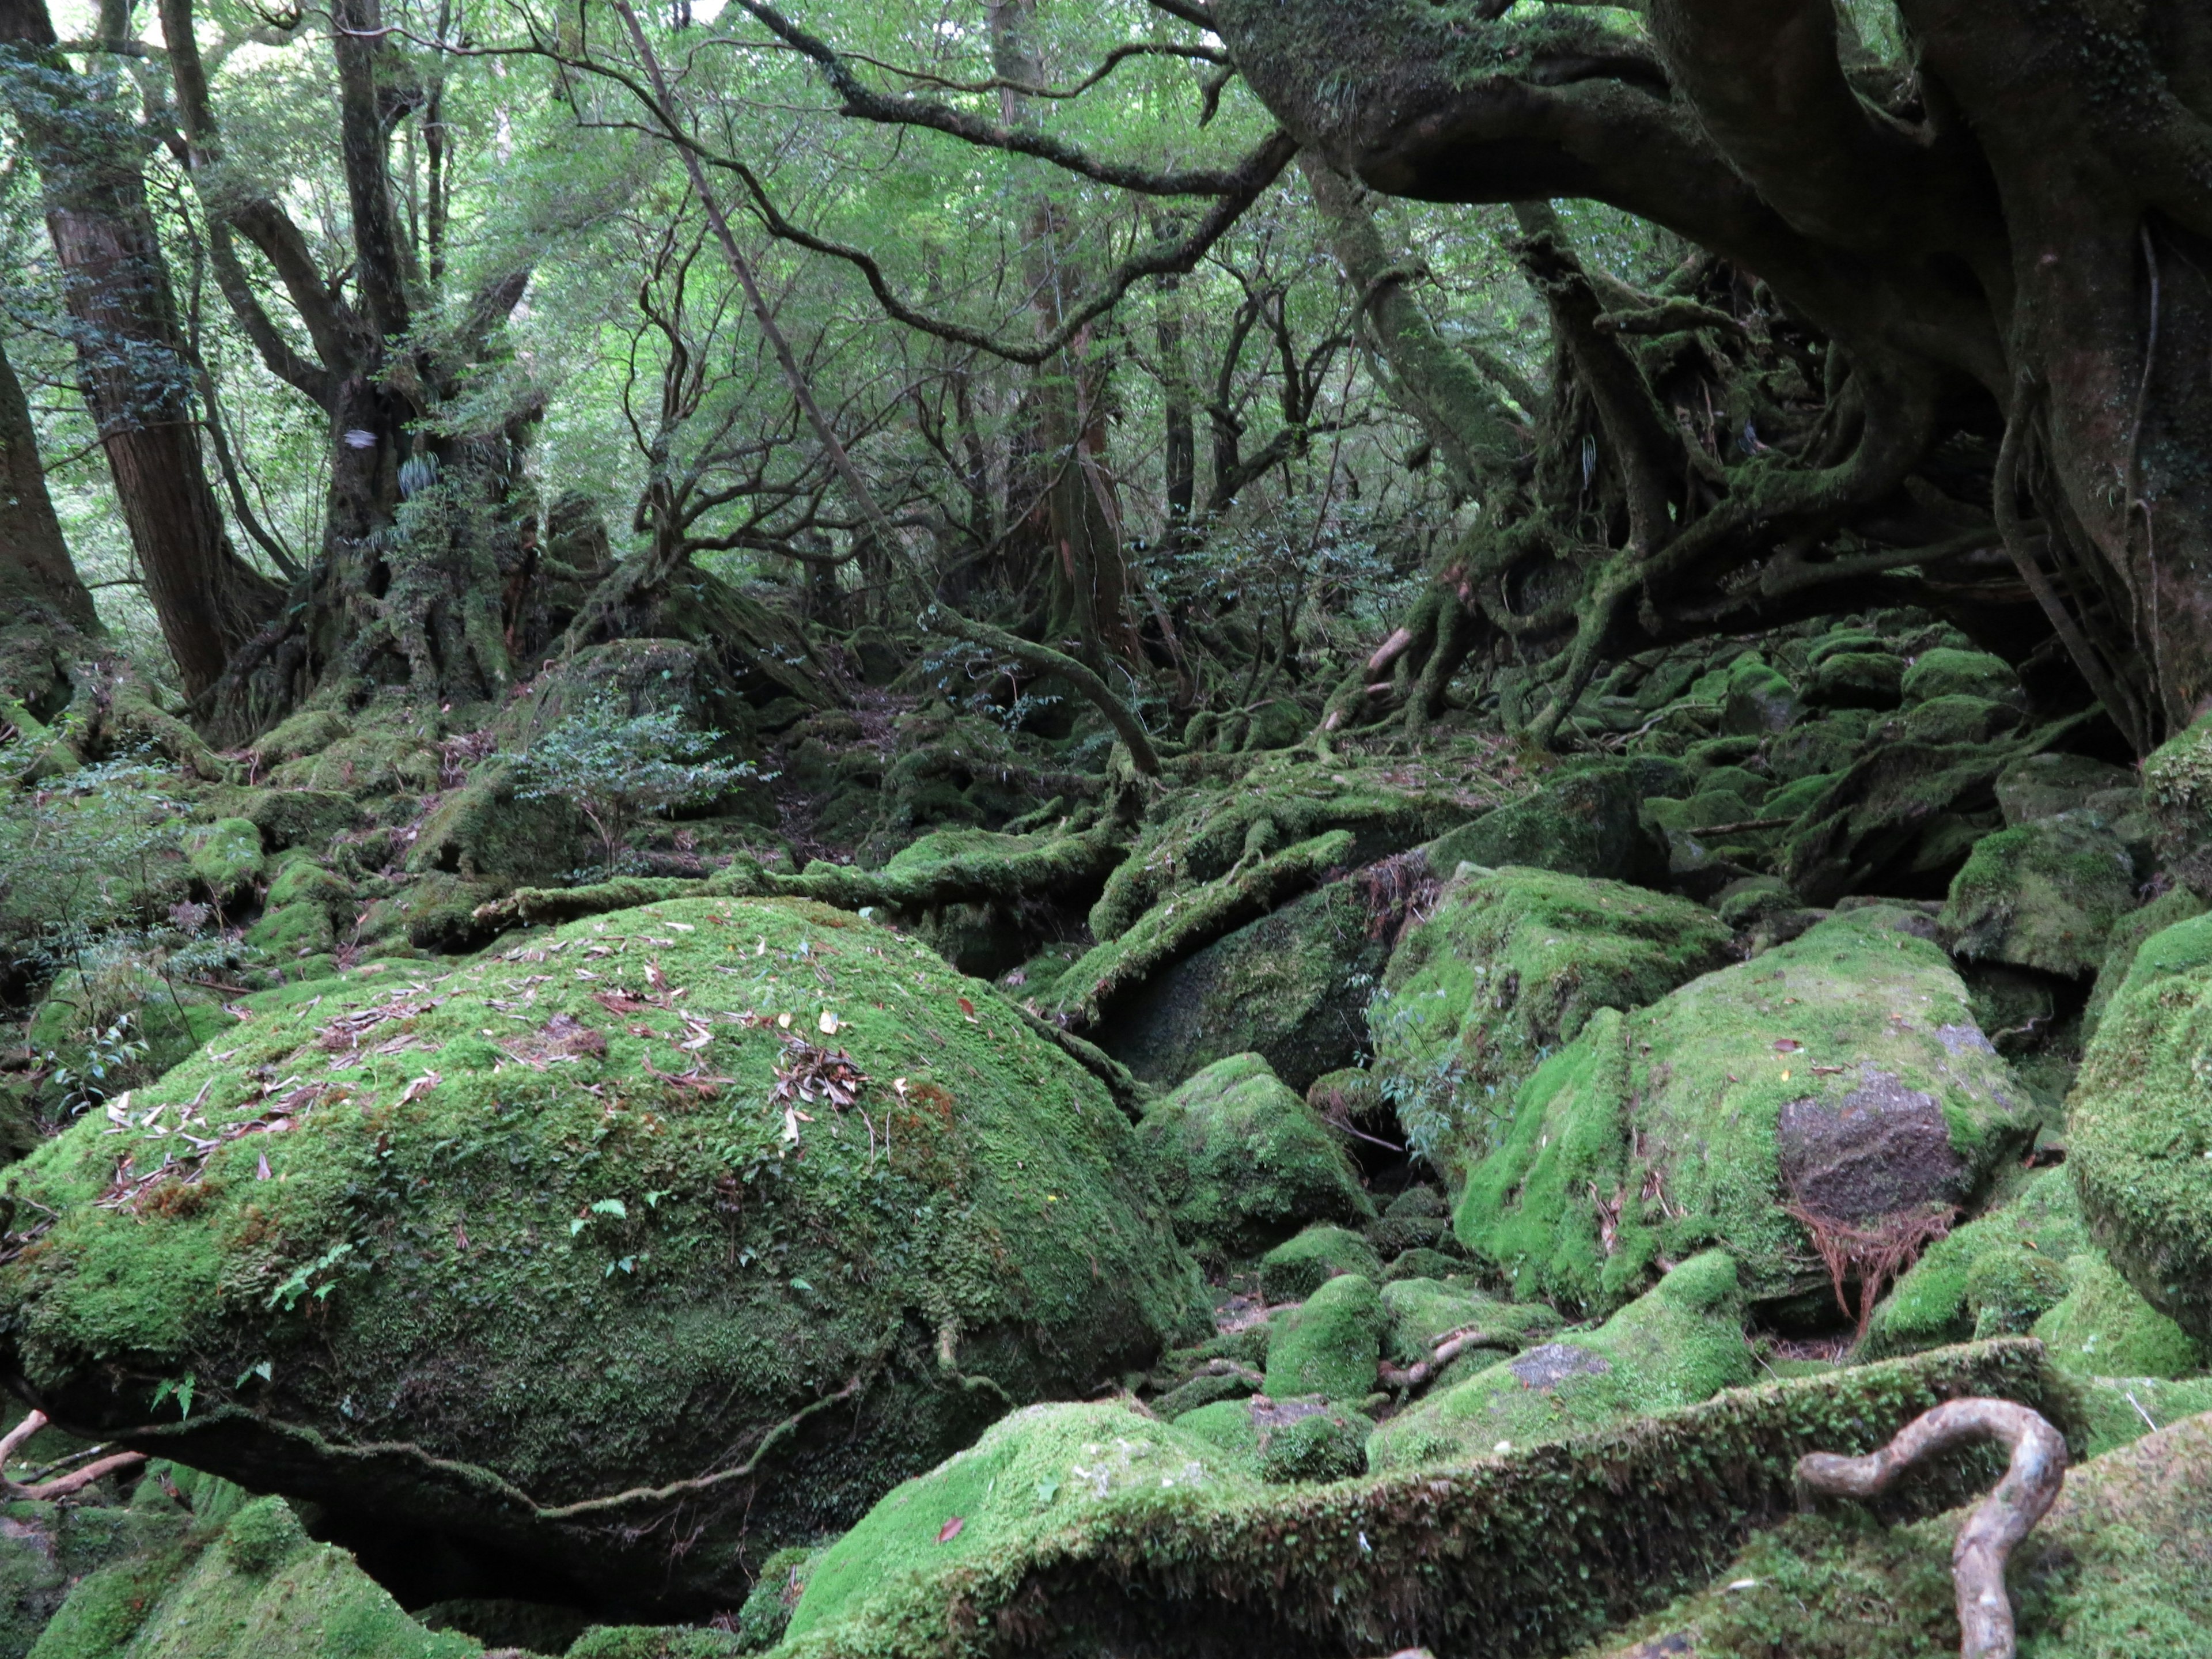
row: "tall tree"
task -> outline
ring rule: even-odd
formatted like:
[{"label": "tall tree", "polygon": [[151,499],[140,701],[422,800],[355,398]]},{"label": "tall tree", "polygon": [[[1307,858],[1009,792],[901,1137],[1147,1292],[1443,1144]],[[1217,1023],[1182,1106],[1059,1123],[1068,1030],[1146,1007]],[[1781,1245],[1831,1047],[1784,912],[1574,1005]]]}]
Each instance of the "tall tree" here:
[{"label": "tall tree", "polygon": [[[187,695],[197,696],[215,684],[233,656],[276,611],[281,591],[236,554],[204,465],[193,368],[148,200],[143,165],[147,141],[127,116],[112,74],[79,74],[62,54],[43,0],[0,0],[0,86],[43,182],[46,222],[74,324],[80,380],[105,451],[150,599]],[[99,26],[102,48],[118,52],[130,38],[128,0],[104,0]]]},{"label": "tall tree", "polygon": [[[1487,625],[1562,646],[1547,727],[1571,706],[1603,656],[1702,629],[1754,625],[1835,605],[1877,581],[1986,628],[2008,612],[2037,615],[2139,751],[2212,703],[2212,381],[2202,371],[2212,339],[2212,14],[2187,0],[1993,8],[1964,0],[1899,0],[1910,60],[1877,62],[1839,24],[1835,0],[1647,0],[1642,27],[1583,9],[1404,0],[1223,0],[1205,12],[1269,109],[1334,166],[1393,194],[1462,204],[1590,197],[1667,228],[1706,252],[1668,292],[1624,297],[1550,262],[1546,294],[1591,397],[1590,459],[1618,505],[1600,538],[1582,532],[1568,500],[1500,528],[1471,597]],[[1498,583],[1532,558],[1572,571],[1571,599],[1517,615]]]},{"label": "tall tree", "polygon": [[[452,434],[434,425],[527,289],[529,266],[497,270],[457,301],[458,322],[437,331],[420,327],[433,297],[422,267],[441,271],[451,196],[441,179],[428,262],[406,233],[393,191],[390,155],[394,128],[426,101],[407,64],[398,58],[378,0],[337,0],[330,15],[350,264],[338,274],[321,270],[299,225],[257,182],[228,162],[189,0],[159,0],[186,160],[209,216],[210,264],[227,301],[269,370],[314,401],[329,417],[330,464],[323,546],[306,605],[261,635],[235,666],[231,683],[246,724],[264,720],[332,675],[360,685],[397,684],[442,700],[495,696],[511,682],[514,666],[502,623],[501,593],[527,555],[505,506],[532,416],[527,410],[490,429]],[[265,259],[309,339],[302,352],[263,303],[238,238]]]},{"label": "tall tree", "polygon": [[100,627],[91,597],[72,565],[47,489],[29,408],[18,379],[0,344],[0,617],[15,621],[41,614],[70,629],[93,634]]}]

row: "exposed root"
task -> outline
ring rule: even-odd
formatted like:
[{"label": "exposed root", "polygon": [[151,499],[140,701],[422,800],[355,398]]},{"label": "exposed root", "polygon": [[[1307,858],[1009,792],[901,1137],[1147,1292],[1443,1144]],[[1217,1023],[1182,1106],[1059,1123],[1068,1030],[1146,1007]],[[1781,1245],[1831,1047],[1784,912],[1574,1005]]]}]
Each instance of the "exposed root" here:
[{"label": "exposed root", "polygon": [[1953,1564],[1963,1659],[2014,1659],[2016,1649],[2013,1612],[2003,1580],[2008,1555],[2050,1509],[2060,1492],[2068,1463],[2064,1437],[2040,1413],[2017,1403],[1992,1398],[1968,1398],[1948,1402],[1912,1420],[1878,1452],[1858,1458],[1818,1452],[1800,1459],[1796,1474],[1802,1488],[1812,1493],[1867,1499],[1881,1495],[1902,1474],[1931,1454],[1985,1437],[2001,1442],[2010,1449],[2010,1465],[1998,1486],[1972,1511],[1954,1547]]},{"label": "exposed root", "polygon": [[1425,1384],[1463,1352],[1471,1348],[1504,1348],[1517,1351],[1523,1346],[1517,1337],[1470,1326],[1448,1333],[1436,1343],[1430,1358],[1403,1369],[1386,1361],[1380,1366],[1379,1376],[1385,1387],[1410,1389]]},{"label": "exposed root", "polygon": [[[80,1491],[109,1474],[144,1463],[144,1453],[127,1450],[97,1457],[76,1468],[48,1480],[27,1484],[16,1482],[0,1474],[0,1488],[11,1501],[41,1501],[58,1498]],[[48,1425],[48,1418],[41,1412],[33,1410],[4,1437],[0,1437],[0,1472],[24,1443]],[[95,1446],[86,1455],[100,1453],[106,1449]]]},{"label": "exposed root", "polygon": [[[1799,1202],[1791,1202],[1785,1212],[1806,1227],[1830,1275],[1839,1309],[1846,1316],[1856,1316],[1857,1337],[1864,1338],[1871,1313],[1885,1289],[1909,1267],[1929,1244],[1947,1236],[1959,1212],[1953,1206],[1939,1206],[1894,1214],[1863,1226],[1826,1216]],[[1847,1294],[1847,1284],[1855,1278],[1859,1286],[1859,1304],[1855,1316]]]}]

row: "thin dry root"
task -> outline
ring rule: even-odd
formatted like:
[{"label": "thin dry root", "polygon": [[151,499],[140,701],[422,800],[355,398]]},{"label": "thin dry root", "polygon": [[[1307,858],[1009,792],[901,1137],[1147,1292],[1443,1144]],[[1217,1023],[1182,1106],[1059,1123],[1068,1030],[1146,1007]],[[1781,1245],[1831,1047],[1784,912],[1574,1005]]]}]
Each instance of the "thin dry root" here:
[{"label": "thin dry root", "polygon": [[1984,1397],[1948,1401],[1911,1421],[1881,1451],[1859,1458],[1816,1452],[1801,1459],[1796,1473],[1802,1487],[1814,1493],[1866,1499],[1880,1495],[1902,1474],[1929,1455],[1961,1443],[1987,1438],[2003,1442],[2010,1449],[2009,1467],[1996,1487],[1973,1509],[1959,1536],[1952,1555],[1963,1659],[2015,1659],[2014,1621],[2003,1577],[2009,1553],[2048,1510],[2060,1492],[2068,1463],[2063,1437],[2039,1413],[2014,1402]]},{"label": "thin dry root", "polygon": [[45,1413],[34,1410],[3,1437],[0,1437],[0,1492],[11,1500],[48,1500],[65,1496],[84,1488],[109,1473],[143,1463],[144,1454],[135,1451],[118,1452],[96,1460],[67,1474],[43,1482],[26,1486],[4,1477],[4,1467],[21,1446],[48,1424]]}]

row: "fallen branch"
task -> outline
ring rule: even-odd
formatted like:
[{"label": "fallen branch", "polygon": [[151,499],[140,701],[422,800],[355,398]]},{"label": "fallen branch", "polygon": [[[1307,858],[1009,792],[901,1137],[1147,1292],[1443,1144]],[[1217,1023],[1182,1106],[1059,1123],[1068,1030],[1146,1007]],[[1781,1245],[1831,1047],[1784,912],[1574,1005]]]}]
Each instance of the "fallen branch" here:
[{"label": "fallen branch", "polygon": [[1963,1659],[2014,1659],[2016,1646],[2013,1612],[2003,1579],[2008,1555],[2049,1510],[2060,1491],[2068,1464],[2064,1439],[2047,1419],[2025,1406],[1995,1398],[1966,1398],[1940,1405],[1906,1425],[1881,1450],[1860,1458],[1817,1452],[1800,1459],[1796,1474],[1801,1487],[1812,1493],[1868,1499],[1884,1493],[1899,1476],[1933,1453],[1984,1438],[2000,1441],[2011,1450],[2008,1468],[1999,1484],[1970,1514],[1953,1549],[1953,1565]]},{"label": "fallen branch", "polygon": [[[0,1488],[9,1500],[41,1501],[54,1499],[78,1492],[108,1474],[144,1463],[145,1454],[136,1451],[125,1451],[103,1456],[57,1478],[29,1484],[19,1483],[4,1476],[5,1465],[25,1443],[47,1425],[49,1420],[42,1412],[33,1410],[4,1437],[0,1437]],[[92,1456],[104,1449],[96,1446],[81,1455]]]},{"label": "fallen branch", "polygon": [[1429,1358],[1402,1369],[1385,1360],[1379,1369],[1380,1380],[1388,1387],[1400,1389],[1419,1388],[1469,1348],[1499,1347],[1517,1352],[1522,1344],[1512,1334],[1487,1331],[1480,1327],[1469,1326],[1448,1333],[1435,1344]]}]

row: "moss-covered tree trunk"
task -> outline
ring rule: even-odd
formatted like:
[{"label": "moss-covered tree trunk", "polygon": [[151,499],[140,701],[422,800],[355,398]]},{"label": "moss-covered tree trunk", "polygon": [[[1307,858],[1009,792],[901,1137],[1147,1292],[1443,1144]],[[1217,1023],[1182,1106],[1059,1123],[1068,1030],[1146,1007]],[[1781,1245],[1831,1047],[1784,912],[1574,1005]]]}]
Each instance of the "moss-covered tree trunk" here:
[{"label": "moss-covered tree trunk", "polygon": [[[233,655],[276,613],[281,590],[237,556],[204,465],[191,362],[148,202],[140,158],[144,141],[118,109],[112,82],[78,75],[62,55],[43,0],[0,0],[0,86],[42,180],[46,221],[76,335],[81,382],[105,452],[150,598],[187,695],[197,696],[215,684]],[[122,37],[126,7],[103,11],[103,36]]]},{"label": "moss-covered tree trunk", "polygon": [[47,490],[29,408],[21,385],[0,343],[0,618],[21,622],[39,612],[67,627],[92,634],[100,625],[90,594],[74,568]]},{"label": "moss-covered tree trunk", "polygon": [[1967,0],[1899,0],[1910,55],[1878,62],[1838,27],[1832,0],[1652,0],[1641,32],[1571,7],[1436,6],[1425,0],[1221,0],[1219,27],[1248,82],[1304,144],[1374,187],[1420,199],[1474,203],[1589,197],[1641,216],[1705,251],[1664,294],[1624,295],[1557,268],[1539,278],[1572,316],[1590,417],[1581,433],[1584,488],[1610,504],[1601,536],[1578,532],[1564,504],[1528,520],[1521,552],[1571,569],[1571,598],[1516,609],[1511,594],[1475,593],[1492,626],[1558,648],[1551,721],[1573,702],[1601,655],[1883,599],[2038,617],[2139,750],[2212,702],[2212,384],[2201,368],[2212,352],[2212,14],[2188,0],[2155,0],[2121,11],[2080,0],[1997,9]]}]

